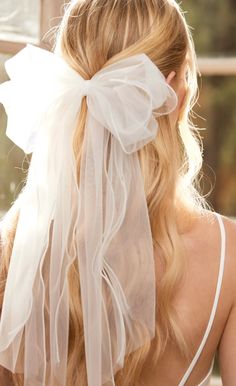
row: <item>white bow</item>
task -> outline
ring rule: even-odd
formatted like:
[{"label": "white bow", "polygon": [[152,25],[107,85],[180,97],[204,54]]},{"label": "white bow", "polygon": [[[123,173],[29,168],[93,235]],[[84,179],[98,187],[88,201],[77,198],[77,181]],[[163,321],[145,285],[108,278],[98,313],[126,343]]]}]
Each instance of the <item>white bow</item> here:
[{"label": "white bow", "polygon": [[[0,85],[0,100],[5,106],[8,117],[7,136],[27,153],[33,152],[27,183],[20,197],[20,213],[6,286],[0,325],[0,364],[12,371],[24,372],[25,386],[40,385],[44,386],[54,382],[60,386],[66,386],[66,380],[69,322],[69,296],[66,276],[72,262],[78,261],[83,315],[88,386],[100,386],[106,382],[115,386],[114,375],[123,365],[125,355],[135,350],[155,335],[155,305],[156,297],[155,270],[151,231],[143,183],[137,150],[156,137],[158,126],[155,117],[169,113],[175,109],[178,101],[175,92],[166,82],[164,75],[145,54],[135,55],[103,68],[89,80],[85,80],[58,55],[29,45],[5,64],[11,80]],[[76,164],[73,153],[72,143],[82,99],[86,94],[88,107],[78,188]],[[25,355],[23,366],[18,357],[24,330]],[[140,334],[138,327],[143,326],[147,334]],[[50,244],[50,255],[45,258],[45,254]]]}]

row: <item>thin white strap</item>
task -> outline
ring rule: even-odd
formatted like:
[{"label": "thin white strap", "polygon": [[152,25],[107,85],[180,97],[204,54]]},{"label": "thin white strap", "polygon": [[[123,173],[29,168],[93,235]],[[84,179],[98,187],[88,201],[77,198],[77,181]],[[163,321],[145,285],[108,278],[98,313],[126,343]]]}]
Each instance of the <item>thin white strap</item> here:
[{"label": "thin white strap", "polygon": [[214,302],[207,327],[201,343],[190,365],[179,384],[179,386],[183,386],[186,382],[190,375],[203,349],[211,329],[214,319],[218,303],[222,281],[224,269],[225,256],[226,240],[225,230],[223,222],[221,216],[217,213],[215,213],[216,216],[219,222],[221,235],[221,249],[220,264],[217,284]]}]

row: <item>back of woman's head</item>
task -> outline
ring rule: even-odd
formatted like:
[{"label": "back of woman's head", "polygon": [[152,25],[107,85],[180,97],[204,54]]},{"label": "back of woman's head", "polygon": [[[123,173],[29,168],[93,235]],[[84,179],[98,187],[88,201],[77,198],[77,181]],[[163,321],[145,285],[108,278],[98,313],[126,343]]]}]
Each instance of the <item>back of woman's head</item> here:
[{"label": "back of woman's head", "polygon": [[[164,265],[164,274],[158,284],[156,336],[154,340],[128,356],[123,369],[116,374],[116,386],[138,385],[143,366],[148,361],[151,348],[155,349],[151,359],[153,367],[164,350],[169,337],[173,340],[183,355],[189,354],[178,321],[178,316],[173,305],[174,294],[183,274],[183,253],[178,230],[177,214],[184,209],[188,212],[202,207],[202,201],[194,186],[195,179],[201,167],[201,150],[195,134],[195,129],[189,118],[191,108],[195,100],[197,87],[196,61],[194,47],[189,29],[179,6],[174,0],[75,0],[66,6],[65,14],[58,30],[55,49],[59,51],[67,62],[85,79],[89,79],[104,67],[135,54],[146,53],[166,78],[171,71],[176,71],[176,86],[180,78],[182,66],[187,56],[189,61],[188,74],[188,89],[176,124],[172,124],[168,116],[157,117],[160,129],[155,139],[138,152],[144,183],[155,250]],[[80,294],[79,267],[74,263],[69,271],[70,305],[70,327],[67,384],[87,385],[83,330],[83,319]],[[86,97],[84,97],[74,134],[73,148],[77,164],[78,182],[80,172],[81,154],[87,110]],[[11,232],[3,253],[5,264],[2,263],[1,280],[4,282],[9,261],[14,232]],[[20,377],[17,381],[22,384]],[[4,291],[3,285],[0,291]]]},{"label": "back of woman's head", "polygon": [[[201,153],[193,135],[194,129],[189,119],[189,113],[195,101],[197,86],[196,61],[194,47],[190,32],[181,10],[177,3],[173,0],[94,0],[77,0],[68,4],[57,36],[56,49],[62,52],[64,58],[84,79],[89,79],[97,72],[108,65],[135,54],[146,53],[166,78],[171,71],[176,71],[175,84],[177,85],[180,79],[182,65],[188,57],[188,87],[185,99],[180,112],[177,127],[171,127],[168,117],[159,117],[160,131],[157,136],[157,141],[147,145],[146,149],[142,149],[139,153],[141,160],[145,152],[152,158],[153,144],[156,148],[158,160],[158,173],[163,172],[166,176],[159,179],[159,183],[168,185],[168,181],[173,182],[174,176],[175,192],[180,199],[184,197],[183,204],[187,204],[189,199],[192,205],[198,197],[192,186],[193,181],[201,166]],[[84,97],[78,129],[75,136],[75,151],[77,159],[80,152],[86,113],[86,102]],[[153,167],[143,171],[145,180],[150,180]],[[145,168],[145,161],[141,164]],[[182,189],[186,189],[183,196]],[[150,189],[145,185],[148,192]]]},{"label": "back of woman's head", "polygon": [[110,0],[80,0],[71,2],[66,11],[61,27],[58,43],[61,47],[65,58],[86,78],[90,78],[104,66],[125,57],[142,52],[148,55],[153,61],[166,76],[172,70],[178,72],[190,48],[188,32],[185,21],[175,1],[167,0]]}]

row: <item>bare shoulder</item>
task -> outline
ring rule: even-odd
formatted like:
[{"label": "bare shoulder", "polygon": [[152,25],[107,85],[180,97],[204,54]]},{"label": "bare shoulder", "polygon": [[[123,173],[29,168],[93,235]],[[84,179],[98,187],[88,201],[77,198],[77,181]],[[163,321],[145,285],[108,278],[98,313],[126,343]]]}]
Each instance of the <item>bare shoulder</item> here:
[{"label": "bare shoulder", "polygon": [[[219,228],[216,219],[216,215],[221,218],[224,227],[225,233],[225,240],[226,252],[225,250],[226,258],[226,264],[228,267],[229,272],[234,276],[235,287],[236,285],[235,277],[236,273],[236,221],[232,218],[222,215],[218,213],[207,212],[206,217],[207,218],[206,223],[206,227],[209,227],[209,232],[207,232],[207,237],[212,238],[213,241],[217,242],[219,232]],[[215,228],[209,225],[215,221]],[[212,232],[212,235],[208,234]]]},{"label": "bare shoulder", "polygon": [[199,228],[202,233],[205,233],[205,237],[211,241],[216,241],[219,237],[219,229],[218,222],[216,216],[220,217],[222,221],[225,230],[227,254],[232,255],[232,262],[236,261],[236,219],[231,218],[220,214],[215,212],[211,212],[206,210],[203,216],[201,216],[198,225]]},{"label": "bare shoulder", "polygon": [[220,215],[223,221],[225,226],[226,234],[227,247],[230,253],[231,252],[234,257],[233,261],[234,259],[236,262],[236,220],[233,219],[225,216]]},{"label": "bare shoulder", "polygon": [[212,251],[219,248],[220,239],[220,232],[219,223],[217,217],[221,219],[225,230],[226,240],[227,253],[230,254],[235,261],[236,263],[236,258],[235,254],[236,250],[236,221],[228,217],[222,215],[218,213],[207,210],[205,210],[201,213],[198,213],[191,216],[186,224],[184,235],[188,238],[195,242],[197,250],[203,245],[205,252],[209,249],[212,256]]},{"label": "bare shoulder", "polygon": [[222,381],[225,386],[230,386],[235,384],[236,374],[236,369],[235,365],[236,357],[236,328],[235,330],[236,322],[236,248],[236,221],[228,217],[221,216],[225,227],[226,235],[226,249],[225,272],[225,276],[224,285],[226,296],[231,299],[231,305],[230,309],[218,346],[218,352],[220,371]]},{"label": "bare shoulder", "polygon": [[227,301],[229,306],[234,302],[233,295],[234,295],[236,303],[236,222],[235,220],[217,213],[206,210],[202,213],[197,215],[193,218],[192,225],[189,229],[191,230],[185,234],[185,239],[191,253],[191,256],[194,256],[194,261],[199,261],[199,267],[200,267],[216,274],[219,268],[219,262],[221,243],[222,241],[220,229],[221,221],[219,223],[218,219],[222,220],[223,230],[223,233],[225,229],[225,261],[224,265],[223,292]]},{"label": "bare shoulder", "polygon": [[236,222],[235,220],[228,217],[222,216],[221,216],[225,227],[226,239],[226,271],[229,288],[231,288],[233,297],[233,301],[236,305],[236,279],[235,281],[236,275]]},{"label": "bare shoulder", "polygon": [[235,279],[236,271],[236,222],[235,220],[228,217],[222,216],[220,217],[222,218],[224,225],[225,229],[226,241],[226,257],[229,270],[231,274],[232,278],[235,288],[236,290],[236,283]]}]

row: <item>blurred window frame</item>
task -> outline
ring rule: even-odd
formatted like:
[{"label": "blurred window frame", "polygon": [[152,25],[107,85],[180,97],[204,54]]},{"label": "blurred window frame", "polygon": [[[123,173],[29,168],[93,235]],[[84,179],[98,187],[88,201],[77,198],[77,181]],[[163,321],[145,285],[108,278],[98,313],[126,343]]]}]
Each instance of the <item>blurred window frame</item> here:
[{"label": "blurred window frame", "polygon": [[[199,74],[204,76],[221,75],[223,76],[236,75],[236,57],[198,57],[198,71],[201,73]],[[54,26],[58,25],[62,15],[63,11],[63,6],[67,2],[64,0],[41,0],[40,31],[40,37],[41,47],[49,48],[51,47],[45,47],[46,43],[42,41],[46,33]],[[25,46],[27,42],[23,43],[19,43],[7,41],[0,40],[0,53],[14,55],[19,51]]]},{"label": "blurred window frame", "polygon": [[[42,42],[39,46],[46,48],[50,48],[47,43],[43,42],[43,39],[45,35],[50,29],[59,24],[62,15],[63,7],[64,3],[65,5],[65,0],[41,0],[41,4],[40,27],[40,42]],[[7,54],[14,55],[23,48],[24,48],[27,43],[6,41],[0,40],[0,54]]]}]

